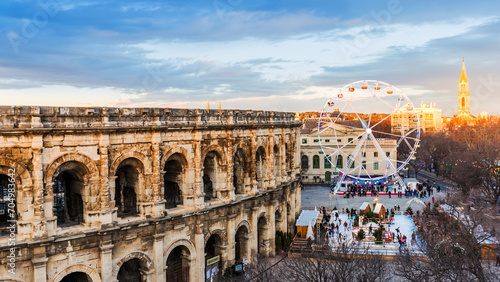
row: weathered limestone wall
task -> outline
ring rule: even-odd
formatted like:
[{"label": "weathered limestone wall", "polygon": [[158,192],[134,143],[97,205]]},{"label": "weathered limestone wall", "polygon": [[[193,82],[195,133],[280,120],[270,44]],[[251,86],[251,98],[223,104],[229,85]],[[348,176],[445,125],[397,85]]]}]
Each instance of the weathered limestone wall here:
[{"label": "weathered limestone wall", "polygon": [[[10,252],[8,234],[0,234],[0,277],[7,277],[13,281],[59,281],[69,274],[77,272],[85,273],[89,281],[115,281],[121,266],[131,259],[139,259],[142,278],[147,276],[147,281],[165,281],[167,260],[174,250],[182,249],[183,264],[188,265],[190,281],[203,281],[206,243],[212,237],[217,238],[215,250],[221,255],[221,267],[230,266],[236,260],[235,245],[246,246],[244,258],[251,261],[258,255],[273,255],[275,230],[293,231],[294,222],[300,211],[299,162],[299,123],[294,120],[294,113],[254,111],[144,108],[0,107],[0,175],[9,175],[9,169],[15,170],[17,229],[16,236],[16,275],[10,275],[7,263]],[[59,194],[53,191],[59,180],[81,199],[81,222],[70,224],[59,222],[54,207]],[[130,187],[136,212],[124,214],[124,202],[130,200],[130,196],[116,196]],[[167,178],[174,179],[178,189],[177,201],[173,205],[171,195],[166,189]],[[78,206],[78,202],[70,201],[70,192],[64,192],[67,209]],[[203,176],[208,174],[213,192],[209,192]],[[241,243],[236,243],[237,230],[247,230],[246,235],[238,237]],[[235,164],[235,155],[238,151],[242,154],[241,162]],[[236,192],[233,180],[241,184],[242,190]],[[240,169],[237,180],[233,178],[234,172]],[[256,156],[259,151],[262,157],[258,164]]]}]

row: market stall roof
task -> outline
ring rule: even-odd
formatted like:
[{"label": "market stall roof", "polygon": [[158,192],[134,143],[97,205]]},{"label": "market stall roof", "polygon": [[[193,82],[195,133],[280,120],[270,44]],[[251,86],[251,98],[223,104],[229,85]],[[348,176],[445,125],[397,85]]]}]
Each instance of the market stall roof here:
[{"label": "market stall roof", "polygon": [[302,210],[302,211],[299,217],[296,222],[296,226],[308,226],[310,222],[311,222],[313,225],[316,220],[319,214],[319,211],[315,210]]},{"label": "market stall roof", "polygon": [[374,214],[376,214],[380,213],[381,210],[383,206],[384,206],[385,209],[385,206],[384,205],[380,203],[377,203],[374,209]]},{"label": "market stall roof", "polygon": [[360,208],[360,210],[365,210],[367,206],[370,206],[370,211],[371,209],[371,207],[369,202],[363,202]]}]

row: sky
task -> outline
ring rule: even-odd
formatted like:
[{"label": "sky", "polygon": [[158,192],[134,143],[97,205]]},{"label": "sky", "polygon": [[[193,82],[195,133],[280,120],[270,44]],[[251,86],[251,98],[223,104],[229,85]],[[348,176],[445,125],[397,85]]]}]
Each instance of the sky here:
[{"label": "sky", "polygon": [[470,1],[362,0],[355,1],[343,0],[195,0],[158,1],[6,0],[0,2],[0,105],[7,105],[206,108],[209,99],[211,108],[216,108],[219,100],[223,109],[243,109],[289,111],[320,111],[329,97],[345,85],[358,80],[379,80],[397,86],[418,106],[421,102],[436,103],[446,117],[457,113],[457,86],[464,57],[470,85],[471,113],[475,115],[483,111],[496,115],[500,113],[500,0]]}]

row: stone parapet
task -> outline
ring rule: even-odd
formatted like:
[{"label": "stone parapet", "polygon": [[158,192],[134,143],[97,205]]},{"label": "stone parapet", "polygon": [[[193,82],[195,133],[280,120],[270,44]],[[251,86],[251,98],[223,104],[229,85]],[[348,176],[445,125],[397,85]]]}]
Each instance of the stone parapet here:
[{"label": "stone parapet", "polygon": [[121,108],[99,107],[66,107],[22,106],[0,106],[0,129],[19,129],[92,128],[105,128],[158,127],[192,127],[215,126],[239,126],[250,125],[267,126],[287,124],[293,126],[299,126],[300,122],[294,120],[295,114],[290,112],[259,111],[249,110],[215,110],[193,109],[163,108]]}]

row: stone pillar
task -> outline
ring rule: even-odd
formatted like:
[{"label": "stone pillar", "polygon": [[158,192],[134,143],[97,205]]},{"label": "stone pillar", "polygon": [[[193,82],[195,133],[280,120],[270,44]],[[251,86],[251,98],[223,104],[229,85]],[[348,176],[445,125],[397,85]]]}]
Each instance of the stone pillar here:
[{"label": "stone pillar", "polygon": [[155,264],[154,275],[154,281],[165,281],[164,274],[165,265],[166,263],[163,258],[164,240],[164,235],[162,232],[161,234],[157,234],[153,235],[154,240],[153,244],[154,266]]},{"label": "stone pillar", "polygon": [[114,245],[110,242],[107,244],[103,245],[100,247],[101,251],[100,255],[101,265],[101,273],[102,281],[113,281],[113,262],[112,257],[113,249]]},{"label": "stone pillar", "polygon": [[276,251],[275,246],[275,235],[276,231],[275,226],[275,215],[274,200],[272,203],[268,203],[268,205],[266,209],[267,210],[268,218],[269,219],[267,229],[268,227],[268,238],[269,242],[268,246],[269,246],[267,251],[269,256],[274,256]]},{"label": "stone pillar", "polygon": [[153,201],[156,202],[160,201],[162,198],[160,186],[160,151],[159,144],[161,141],[161,136],[159,132],[154,132],[152,139],[152,170],[151,183],[152,187]]},{"label": "stone pillar", "polygon": [[233,201],[235,198],[235,189],[233,181],[233,174],[234,158],[234,154],[235,152],[233,151],[234,139],[232,136],[231,130],[227,130],[228,141],[226,150],[227,168],[226,186],[225,188],[227,192],[228,196],[228,201]]},{"label": "stone pillar", "polygon": [[[32,161],[33,165],[33,170],[32,174],[33,180],[33,198],[34,218],[32,219],[33,223],[33,238],[41,238],[46,237],[47,233],[45,221],[46,216],[52,217],[52,207],[50,207],[48,211],[46,211],[45,202],[44,191],[43,166],[43,158],[42,154],[43,146],[42,136],[34,136],[32,145],[33,147],[33,157]],[[52,228],[55,229],[55,226]],[[46,215],[45,213],[49,213]]]},{"label": "stone pillar", "polygon": [[193,147],[194,159],[193,157],[194,163],[194,187],[196,198],[195,203],[197,207],[201,209],[205,207],[204,199],[204,195],[202,177],[202,163],[201,156],[202,158],[201,143],[201,132],[195,132],[194,134],[196,139],[193,143],[194,149]]},{"label": "stone pillar", "polygon": [[164,213],[163,213],[165,206],[165,201],[161,192],[161,184],[160,169],[161,165],[160,162],[161,158],[160,153],[160,147],[159,145],[161,141],[161,136],[160,132],[154,132],[152,140],[152,173],[151,177],[152,193],[152,199],[154,204],[153,213],[153,217],[162,217]]},{"label": "stone pillar", "polygon": [[251,247],[250,251],[249,260],[250,261],[256,260],[258,256],[258,243],[259,245],[258,238],[258,216],[257,211],[258,213],[258,207],[252,207],[251,209],[252,211],[250,223],[251,223],[251,228],[250,232],[251,234],[250,243]]},{"label": "stone pillar", "polygon": [[238,214],[234,213],[229,215],[228,214],[229,220],[227,220],[227,238],[228,246],[227,253],[226,257],[229,264],[230,267],[233,263],[234,265],[235,255],[235,236],[237,231],[236,228],[236,223],[235,221]]},{"label": "stone pillar", "polygon": [[47,280],[47,263],[48,259],[46,256],[46,252],[45,247],[34,247],[33,250],[33,256],[32,261],[34,274],[33,272],[33,282],[46,282]]},{"label": "stone pillar", "polygon": [[253,195],[257,194],[258,188],[257,190],[256,171],[256,142],[255,129],[251,129],[251,135],[250,156],[250,177],[251,189],[250,194]]},{"label": "stone pillar", "polygon": [[205,246],[204,235],[202,234],[195,234],[194,242],[196,250],[196,259],[194,264],[193,262],[193,266],[195,269],[195,277],[192,278],[192,281],[196,281],[203,282],[205,281]]},{"label": "stone pillar", "polygon": [[295,198],[296,203],[295,208],[295,218],[296,218],[300,215],[301,207],[301,188],[299,183],[297,182],[292,186],[294,186]]},{"label": "stone pillar", "polygon": [[109,178],[108,171],[109,173],[108,145],[109,147],[109,135],[101,135],[99,147],[99,156],[100,158],[99,162],[99,166],[100,170],[99,197],[98,201],[100,202],[101,220],[101,224],[109,224],[113,222],[113,214],[111,204],[111,198]]},{"label": "stone pillar", "polygon": [[275,188],[275,183],[276,183],[274,175],[274,170],[276,169],[274,166],[274,142],[273,129],[271,128],[269,129],[268,142],[268,147],[267,151],[268,151],[267,157],[268,161],[267,162],[267,175],[268,181],[267,185],[266,190],[273,189]]}]

